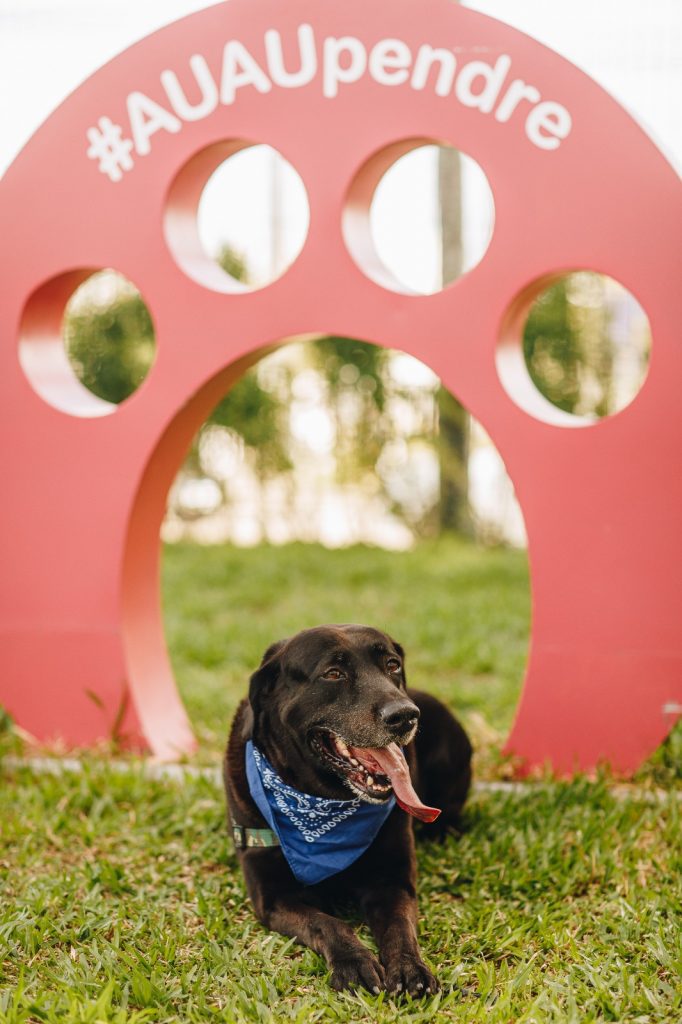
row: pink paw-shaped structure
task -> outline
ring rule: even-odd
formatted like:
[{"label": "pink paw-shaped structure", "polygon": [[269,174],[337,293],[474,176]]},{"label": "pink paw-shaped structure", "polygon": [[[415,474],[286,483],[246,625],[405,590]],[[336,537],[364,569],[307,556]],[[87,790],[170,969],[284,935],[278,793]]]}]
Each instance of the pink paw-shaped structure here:
[{"label": "pink paw-shaped structure", "polygon": [[[12,165],[0,187],[4,271],[0,283],[2,466],[1,702],[31,734],[84,745],[108,734],[122,706],[126,733],[161,757],[173,757],[193,749],[193,735],[168,662],[159,603],[159,532],[167,492],[193,435],[212,407],[249,364],[287,337],[315,331],[357,337],[413,354],[428,364],[489,432],[506,462],[527,523],[533,599],[532,638],[524,690],[508,746],[530,766],[549,762],[560,773],[606,761],[631,771],[664,739],[682,697],[682,399],[682,291],[676,278],[680,233],[680,189],[673,170],[635,122],[587,76],[528,36],[446,0],[231,0],[168,26],[127,50],[82,85],[47,121]],[[557,275],[584,268],[615,277],[637,297],[652,324],[652,358],[646,383],[628,408],[598,423],[567,422],[534,390],[523,361],[520,340],[523,318],[534,297]],[[369,228],[369,204],[378,180],[395,157],[428,140],[453,144],[474,157],[488,174],[497,213],[491,244],[481,264],[439,294],[421,297],[401,291],[378,261]],[[239,293],[202,251],[196,227],[197,202],[209,174],[233,151],[260,141],[276,147],[296,169],[306,188],[311,216],[306,242],[291,269],[265,289]],[[119,407],[109,406],[84,389],[67,363],[60,328],[66,302],[82,279],[109,266],[136,283],[153,317],[158,347],[155,365],[138,391]]]}]

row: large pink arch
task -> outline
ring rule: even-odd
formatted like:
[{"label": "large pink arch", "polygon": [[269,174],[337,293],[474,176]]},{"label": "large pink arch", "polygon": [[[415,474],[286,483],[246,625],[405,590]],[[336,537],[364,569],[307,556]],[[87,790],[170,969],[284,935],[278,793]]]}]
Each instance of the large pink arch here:
[{"label": "large pink arch", "polygon": [[[168,486],[196,424],[244,366],[281,338],[317,332],[355,336],[409,352],[430,365],[489,431],[510,470],[527,524],[533,592],[533,631],[527,679],[509,745],[529,766],[549,761],[561,773],[605,761],[630,771],[662,741],[674,719],[664,710],[682,700],[682,560],[679,540],[682,347],[678,340],[682,300],[673,276],[679,236],[680,183],[660,153],[616,102],[569,63],[509,27],[443,0],[327,1],[230,0],[159,31],[116,58],[76,91],[36,134],[0,183],[5,266],[0,284],[0,333],[4,558],[0,618],[3,657],[0,702],[36,736],[87,745],[121,724],[128,738],[168,758],[193,747],[192,735],[168,665],[158,611],[158,527]],[[528,414],[508,394],[520,373],[518,318],[545,281],[560,272],[584,268],[605,272],[629,288],[646,310],[653,330],[653,355],[646,385],[626,411],[596,425],[573,430]],[[485,260],[440,295],[417,297],[384,288],[357,264],[374,260],[366,228],[368,198],[380,169],[395,151],[420,139],[446,140],[472,155],[485,170],[495,195],[497,226]],[[192,211],[203,177],[218,156],[247,141],[269,142],[296,167],[307,189],[311,212],[309,235],[299,259],[281,279],[261,291],[233,295],[214,288],[195,242]],[[58,339],[65,295],[87,270],[113,266],[137,284],[154,318],[158,343],[157,362],[140,390],[115,411],[95,402],[68,378]],[[288,72],[298,68],[297,30],[309,24],[318,62],[308,83],[286,83],[272,56],[273,40],[282,39]],[[187,109],[201,98],[189,64],[199,54],[216,82],[230,60],[238,77],[199,117]],[[130,143],[112,180],[87,153],[111,122]],[[168,95],[168,71],[176,73],[186,92],[185,108]],[[514,79],[523,93],[512,111],[500,106]],[[336,69],[330,62],[348,37],[356,40]],[[266,78],[235,56],[247,50]],[[468,66],[468,86],[455,84]]]}]

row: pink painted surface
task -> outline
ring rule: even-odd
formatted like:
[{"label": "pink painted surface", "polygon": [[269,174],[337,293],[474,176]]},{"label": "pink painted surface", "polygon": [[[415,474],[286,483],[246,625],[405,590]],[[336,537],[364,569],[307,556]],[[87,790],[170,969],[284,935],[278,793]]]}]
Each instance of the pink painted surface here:
[{"label": "pink painted surface", "polygon": [[[354,336],[411,353],[428,364],[492,435],[514,482],[528,529],[533,601],[532,640],[523,694],[508,745],[530,766],[549,762],[560,773],[606,761],[631,771],[662,741],[674,720],[664,705],[682,701],[682,475],[681,471],[682,291],[676,278],[680,231],[680,183],[658,150],[616,102],[576,68],[522,33],[444,0],[288,0],[232,0],[168,26],[123,53],[79,88],[39,130],[0,182],[3,270],[0,280],[0,391],[3,567],[0,601],[0,702],[37,737],[87,745],[109,735],[119,715],[128,740],[167,758],[192,749],[195,742],[168,662],[159,603],[159,529],[168,490],[196,428],[245,367],[282,339],[309,331]],[[627,286],[645,309],[653,331],[652,361],[645,385],[629,408],[598,424],[571,429],[532,416],[509,396],[525,376],[519,354],[519,320],[532,299],[553,275],[575,269],[602,271]],[[474,157],[487,173],[496,203],[495,234],[478,267],[440,294],[419,297],[384,288],[357,264],[376,265],[367,229],[367,208],[375,182],[396,151],[422,140],[448,141]],[[194,204],[215,158],[246,141],[271,143],[297,169],[307,189],[311,215],[308,239],[296,263],[277,281],[261,291],[231,294],[212,284],[193,235]],[[139,391],[113,411],[75,383],[61,354],[59,328],[66,298],[87,272],[112,266],[138,285],[155,323],[157,361]],[[300,67],[296,33],[300,24],[312,25],[319,60],[313,80],[297,87],[240,85],[233,100],[192,121],[169,116],[115,182],[87,154],[87,132],[107,116],[131,137],[125,98],[137,90],[171,112],[160,72],[175,70],[191,104],[202,98],[188,61],[199,53],[218,82],[227,40],[239,40],[266,71],[265,31],[280,30],[287,70]],[[436,92],[437,62],[422,89],[413,88],[404,48],[379,48],[370,69],[328,96],[322,91],[324,39],[357,38],[368,53],[383,39],[400,40],[414,57],[423,43],[457,53],[457,73],[471,61],[511,57],[511,67],[491,113]],[[494,117],[508,84],[518,77],[571,114],[571,132],[559,139],[556,112],[539,135],[559,143],[550,150],[531,141],[525,127],[534,102],[524,101],[506,122]]]}]

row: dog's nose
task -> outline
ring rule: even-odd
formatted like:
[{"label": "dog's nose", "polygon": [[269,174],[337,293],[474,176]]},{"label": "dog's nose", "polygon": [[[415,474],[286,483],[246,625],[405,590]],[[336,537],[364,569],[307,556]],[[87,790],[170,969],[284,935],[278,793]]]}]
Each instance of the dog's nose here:
[{"label": "dog's nose", "polygon": [[413,703],[404,701],[392,701],[386,705],[381,709],[380,716],[385,725],[397,736],[409,732],[416,724],[419,718],[420,714],[419,708]]}]

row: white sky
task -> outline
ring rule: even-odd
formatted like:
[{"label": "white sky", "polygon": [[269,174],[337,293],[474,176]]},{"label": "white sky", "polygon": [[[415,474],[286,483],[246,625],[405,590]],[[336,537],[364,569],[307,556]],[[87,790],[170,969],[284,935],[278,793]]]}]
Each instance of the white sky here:
[{"label": "white sky", "polygon": [[[541,40],[583,68],[623,103],[643,124],[670,158],[682,167],[682,123],[679,100],[682,93],[682,0],[517,0],[468,0],[467,6],[504,20]],[[66,95],[98,67],[133,42],[166,23],[212,4],[206,0],[0,0],[0,174],[4,171],[33,132]],[[244,202],[243,190],[267,190],[270,184],[251,169],[236,174],[240,201],[228,215],[237,240],[250,237],[255,251],[246,255],[258,275],[267,274],[270,226],[262,201]],[[427,276],[418,285],[429,291],[429,278],[433,278],[433,237],[414,238],[418,225],[429,222],[428,211],[415,209],[414,224],[401,233],[410,240],[405,248]],[[284,199],[285,215],[292,224],[284,230],[296,249],[295,225],[302,220],[301,202],[285,183]],[[217,245],[216,231],[209,226],[220,219],[209,210],[207,246]],[[405,186],[414,196],[422,190],[411,187],[419,170],[405,173]],[[397,252],[399,239],[386,235],[386,247]],[[485,233],[485,227],[473,225],[473,235]],[[428,173],[422,162],[421,173]]]}]

